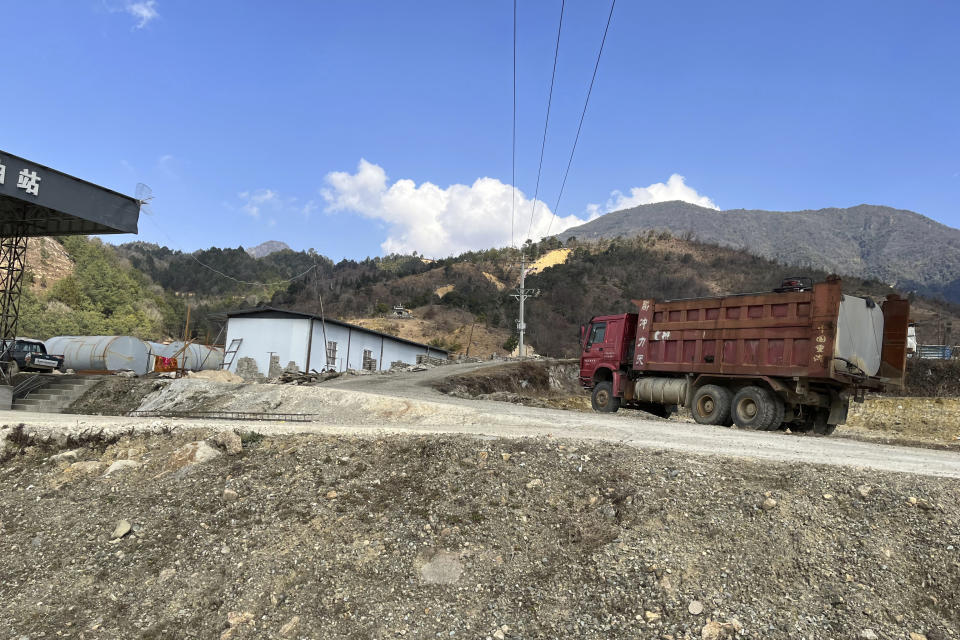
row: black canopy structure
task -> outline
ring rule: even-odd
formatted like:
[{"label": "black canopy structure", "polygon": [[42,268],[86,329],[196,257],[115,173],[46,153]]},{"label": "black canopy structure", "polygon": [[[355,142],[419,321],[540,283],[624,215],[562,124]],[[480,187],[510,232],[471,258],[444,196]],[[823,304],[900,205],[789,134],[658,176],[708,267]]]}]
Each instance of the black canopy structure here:
[{"label": "black canopy structure", "polygon": [[[90,234],[137,233],[140,205],[138,200],[0,150],[0,297],[0,339],[7,340],[15,336],[18,322],[26,246],[29,237]],[[0,364],[8,359],[7,349],[2,349]]]}]

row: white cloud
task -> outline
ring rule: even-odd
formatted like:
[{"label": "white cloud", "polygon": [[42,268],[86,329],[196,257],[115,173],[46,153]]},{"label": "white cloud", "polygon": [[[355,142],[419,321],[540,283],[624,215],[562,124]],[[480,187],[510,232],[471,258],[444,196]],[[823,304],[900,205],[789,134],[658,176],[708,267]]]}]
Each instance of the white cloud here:
[{"label": "white cloud", "polygon": [[157,160],[157,168],[169,177],[174,178],[178,178],[178,168],[179,162],[177,158],[171,154],[163,154]]},{"label": "white cloud", "polygon": [[[380,246],[385,252],[407,253],[415,250],[434,256],[451,255],[470,250],[507,246],[511,241],[511,199],[514,195],[510,185],[489,177],[479,178],[471,185],[456,184],[443,188],[427,181],[419,185],[408,179],[401,179],[390,184],[384,168],[361,159],[355,173],[331,172],[325,177],[326,187],[321,190],[328,212],[349,211],[384,222],[388,228],[388,237]],[[516,191],[515,243],[520,245],[528,238],[539,240],[549,233],[556,234],[608,212],[650,203],[678,200],[717,209],[713,201],[685,184],[683,176],[673,174],[666,183],[656,183],[644,188],[633,188],[628,195],[614,190],[605,206],[589,204],[583,217],[573,215],[555,218],[545,202],[537,200],[531,226],[531,210],[533,203],[520,190]]]},{"label": "white cloud", "polygon": [[[510,185],[488,177],[477,179],[472,185],[454,184],[444,188],[428,182],[418,185],[412,180],[402,179],[389,184],[386,172],[379,166],[361,159],[355,173],[330,172],[325,179],[327,185],[321,192],[327,203],[327,212],[348,211],[385,222],[388,227],[388,238],[380,245],[384,251],[406,253],[416,250],[432,256],[445,256],[472,250],[510,245],[511,239],[511,218],[513,191]],[[535,209],[532,201],[517,189],[516,197],[515,238],[518,245],[529,237],[537,241],[549,232],[555,233],[587,221],[573,215],[551,221],[553,214],[546,204],[538,200]],[[534,207],[532,226],[531,212]]]},{"label": "white cloud", "polygon": [[247,214],[256,219],[260,218],[263,207],[268,206],[272,209],[276,209],[280,204],[280,199],[275,191],[268,189],[260,189],[252,192],[248,191],[244,191],[237,194],[243,202],[239,208]]},{"label": "white cloud", "polygon": [[142,29],[150,22],[160,16],[156,7],[156,0],[145,0],[136,2],[127,2],[124,7],[124,11],[134,17],[138,21],[134,29]]},{"label": "white cloud", "polygon": [[300,213],[302,214],[305,219],[309,219],[312,213],[317,210],[318,206],[316,202],[311,199],[304,204],[300,209]]},{"label": "white cloud", "polygon": [[633,187],[628,196],[617,190],[613,191],[605,206],[597,204],[590,204],[587,209],[592,218],[599,214],[626,209],[645,204],[678,200],[713,209],[720,209],[709,197],[700,195],[696,190],[685,184],[685,178],[678,174],[672,174],[666,183],[658,183],[652,184],[647,187]]}]

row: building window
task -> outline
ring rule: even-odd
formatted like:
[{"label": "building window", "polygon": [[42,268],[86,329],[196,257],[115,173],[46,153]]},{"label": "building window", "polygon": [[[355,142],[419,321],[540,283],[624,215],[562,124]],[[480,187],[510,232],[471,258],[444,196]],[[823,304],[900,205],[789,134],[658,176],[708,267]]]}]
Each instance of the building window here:
[{"label": "building window", "polygon": [[328,367],[336,368],[337,358],[337,342],[333,341],[327,341],[327,350],[326,354]]}]

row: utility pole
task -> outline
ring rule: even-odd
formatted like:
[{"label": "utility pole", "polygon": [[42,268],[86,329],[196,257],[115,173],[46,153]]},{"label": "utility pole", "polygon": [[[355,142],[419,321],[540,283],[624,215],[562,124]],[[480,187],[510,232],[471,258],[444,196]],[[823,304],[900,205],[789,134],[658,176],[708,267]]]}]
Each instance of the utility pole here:
[{"label": "utility pole", "polygon": [[189,339],[189,335],[190,315],[191,309],[189,303],[187,303],[186,308],[186,319],[184,333],[183,341],[186,343]]},{"label": "utility pole", "polygon": [[465,357],[469,357],[470,349],[472,345],[472,340],[473,330],[476,323],[476,316],[474,316],[474,320],[471,325],[466,352]]},{"label": "utility pole", "polygon": [[518,355],[522,360],[525,356],[525,352],[524,339],[526,326],[524,319],[524,304],[526,299],[538,296],[540,295],[540,290],[529,289],[525,288],[525,277],[527,269],[525,261],[525,254],[521,255],[521,270],[519,284],[516,290],[517,294],[511,294],[511,297],[517,298],[519,302],[519,318],[517,321],[517,326],[519,335],[518,346]]}]

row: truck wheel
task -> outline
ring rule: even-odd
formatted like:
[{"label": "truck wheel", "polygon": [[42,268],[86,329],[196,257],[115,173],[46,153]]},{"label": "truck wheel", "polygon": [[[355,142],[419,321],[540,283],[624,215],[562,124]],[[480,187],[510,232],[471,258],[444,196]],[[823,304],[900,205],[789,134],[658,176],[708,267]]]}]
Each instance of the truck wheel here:
[{"label": "truck wheel", "polygon": [[731,413],[732,395],[729,389],[716,385],[704,385],[698,389],[693,398],[692,413],[694,420],[700,424],[729,426]]},{"label": "truck wheel", "polygon": [[778,414],[773,398],[767,390],[757,386],[747,386],[738,391],[733,400],[732,414],[735,423],[739,428],[755,430],[766,430]]},{"label": "truck wheel", "polygon": [[837,425],[833,425],[824,423],[818,423],[814,428],[814,433],[820,435],[828,436],[832,434],[835,430]]},{"label": "truck wheel", "polygon": [[775,392],[771,397],[774,409],[774,415],[766,430],[771,431],[775,431],[780,430],[784,422],[786,411],[785,403],[782,400]]},{"label": "truck wheel", "polygon": [[592,395],[592,406],[595,411],[613,413],[619,409],[620,403],[620,398],[614,396],[611,381],[600,382],[594,387]]}]

